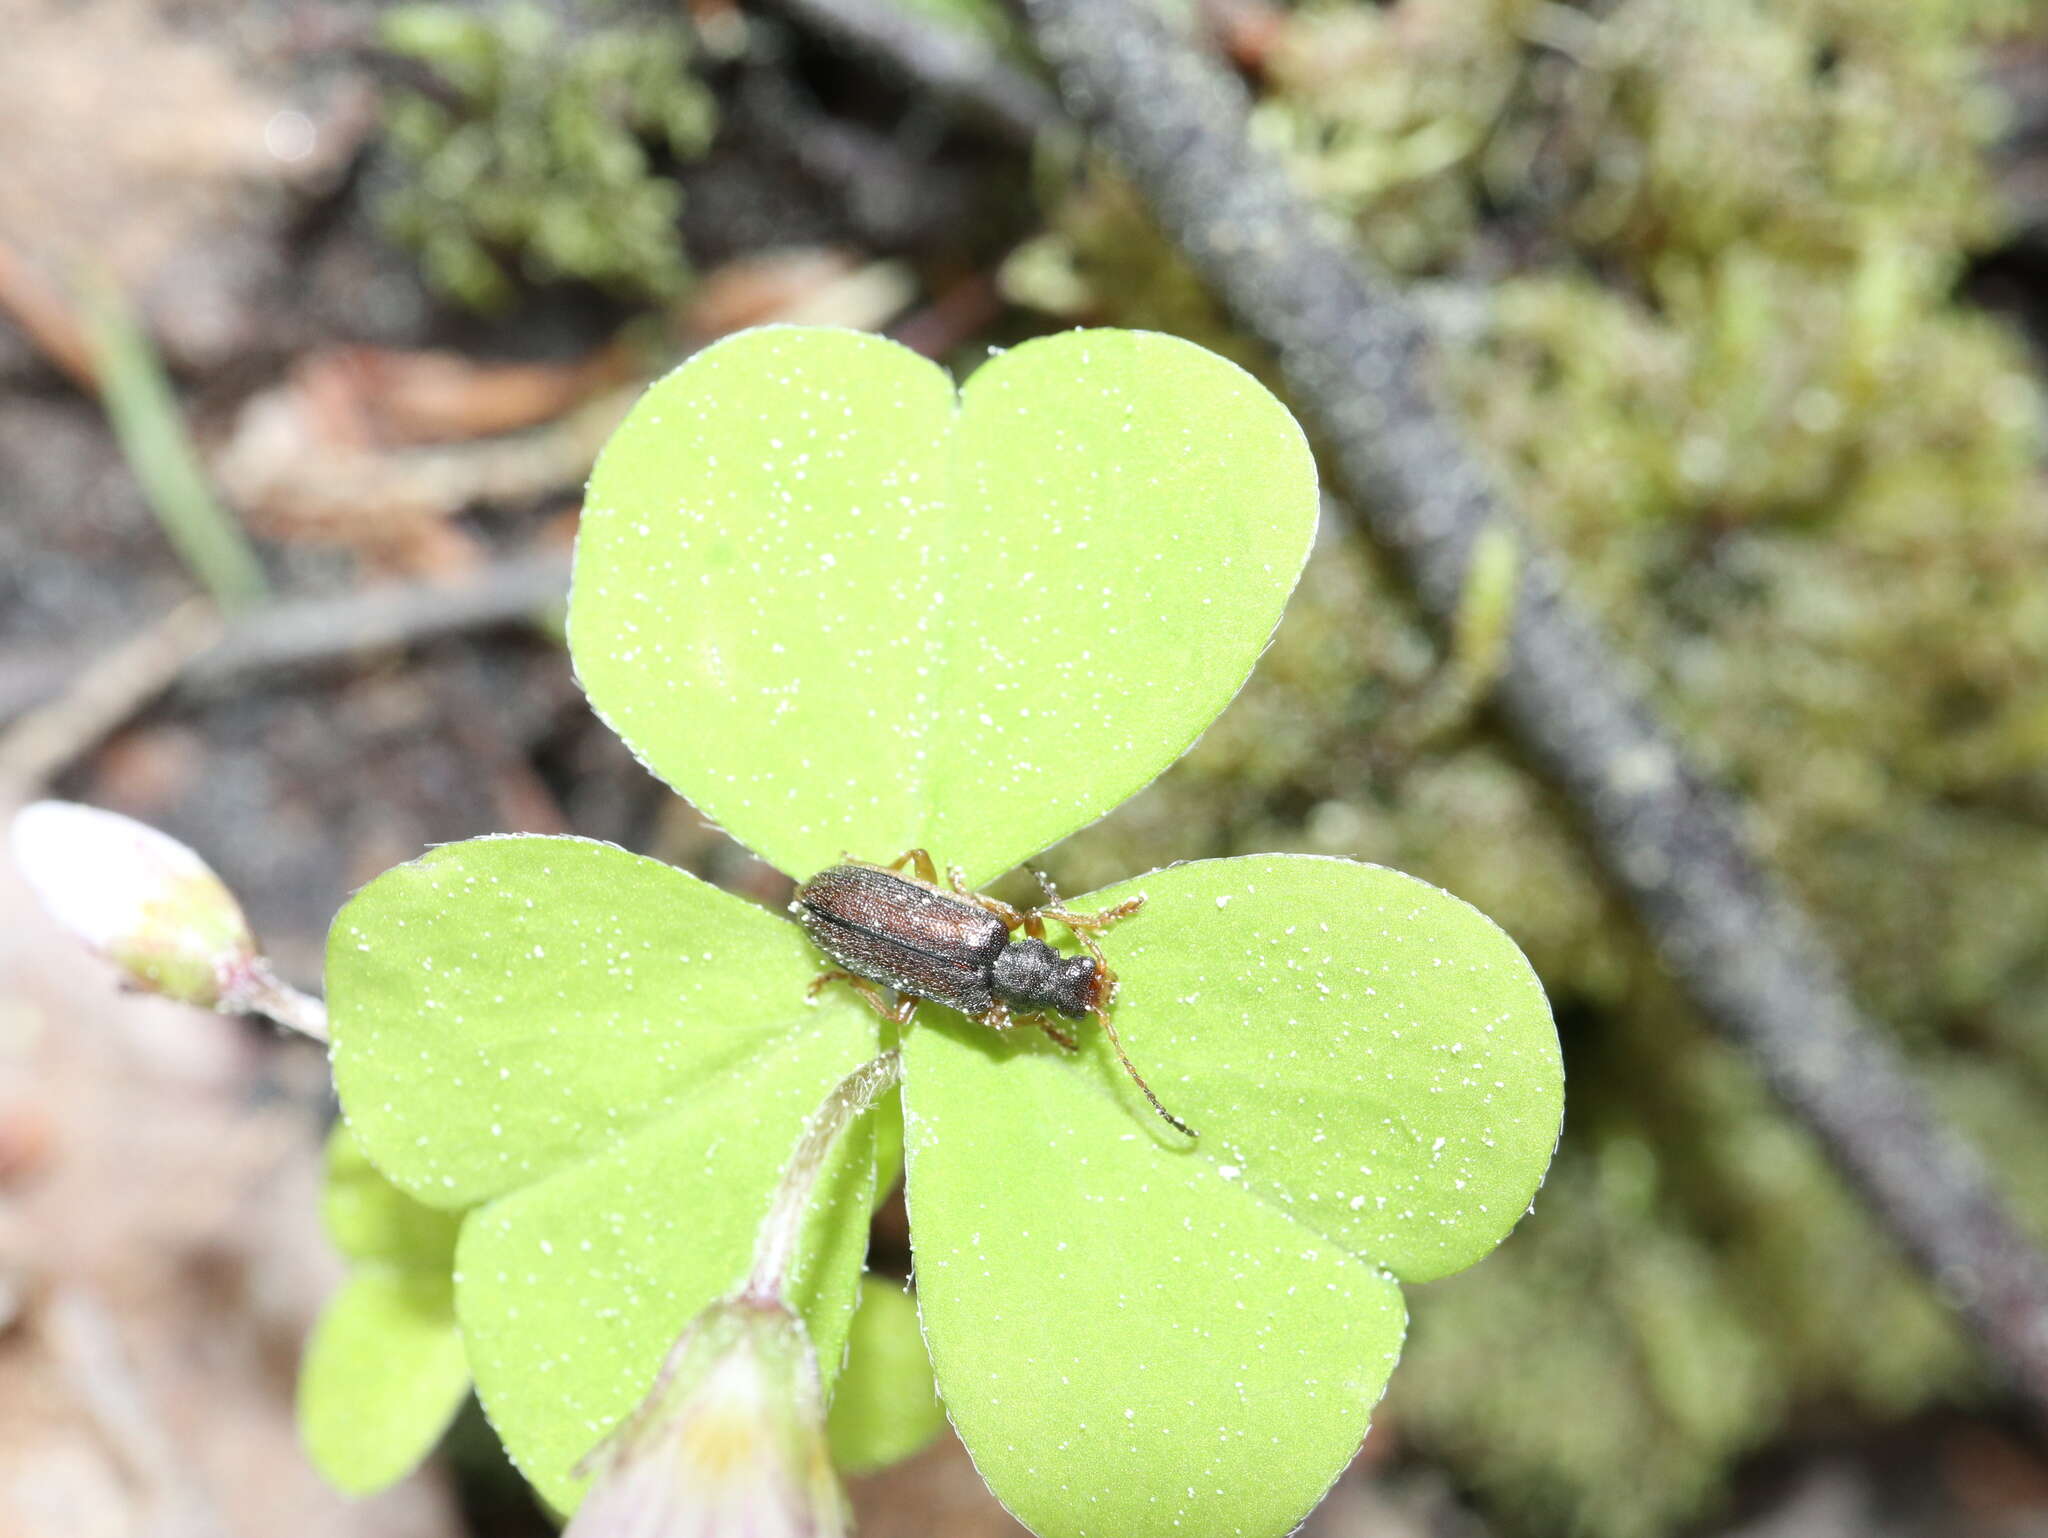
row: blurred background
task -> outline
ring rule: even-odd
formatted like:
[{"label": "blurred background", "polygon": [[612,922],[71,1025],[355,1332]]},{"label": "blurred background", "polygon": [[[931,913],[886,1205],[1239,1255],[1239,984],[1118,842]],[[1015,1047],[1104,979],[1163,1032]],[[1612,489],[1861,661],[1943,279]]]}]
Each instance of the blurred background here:
[{"label": "blurred background", "polygon": [[[129,812],[192,844],[226,876],[287,973],[316,987],[324,925],[351,889],[428,844],[493,831],[573,832],[626,844],[770,901],[784,888],[641,770],[581,702],[559,636],[580,479],[638,385],[709,339],[769,319],[871,327],[966,372],[994,346],[1073,323],[1158,327],[1265,368],[1152,228],[1132,190],[1060,123],[1019,24],[992,0],[877,0],[916,44],[962,35],[986,51],[967,91],[821,32],[814,3],[380,5],[372,0],[0,0],[0,804],[51,793]],[[1256,94],[1256,134],[1431,317],[1457,407],[1514,501],[1571,557],[1573,583],[1846,961],[1857,993],[2048,1243],[2048,515],[2040,348],[2048,329],[2048,13],[2020,0],[1408,0],[1378,4],[1187,0],[1185,19]],[[1950,1314],[1744,1062],[1678,998],[1557,802],[1494,733],[1483,665],[1447,656],[1359,536],[1332,522],[1269,655],[1221,723],[1161,782],[1047,859],[1069,891],[1186,857],[1292,849],[1396,864],[1476,902],[1530,953],[1555,1003],[1570,1083],[1566,1138],[1532,1218],[1472,1273],[1413,1291],[1412,1339],[1362,1458],[1304,1530],[1314,1538],[2048,1534],[2048,1462]],[[548,1532],[473,1412],[424,1474],[362,1505],[325,1492],[294,1443],[290,1383],[305,1327],[340,1273],[315,1214],[326,1065],[312,1045],[120,992],[0,875],[0,1537],[517,1538]],[[1016,1534],[950,1441],[854,1488],[868,1534]],[[885,1211],[877,1254],[902,1257]]]}]

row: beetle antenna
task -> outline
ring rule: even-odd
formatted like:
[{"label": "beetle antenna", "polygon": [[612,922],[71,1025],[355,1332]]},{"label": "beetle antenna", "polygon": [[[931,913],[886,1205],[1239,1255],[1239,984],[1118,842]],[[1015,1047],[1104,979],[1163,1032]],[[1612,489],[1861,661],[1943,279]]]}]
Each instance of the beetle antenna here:
[{"label": "beetle antenna", "polygon": [[[1082,916],[1070,913],[1060,904],[1060,898],[1050,879],[1041,871],[1033,871],[1049,900],[1049,906],[1038,912],[1052,915],[1062,923],[1096,962],[1094,1011],[1126,1072],[1162,1118],[1182,1134],[1192,1139],[1199,1135],[1192,1128],[1166,1108],[1135,1067],[1124,1048],[1107,1011],[1107,1002],[1114,992],[1116,979],[1091,931],[1097,925],[1086,922],[1076,923]],[[1127,912],[1144,902],[1144,897],[1138,897],[1128,905],[1118,905]],[[1122,917],[1125,913],[1111,910],[1108,918]]]},{"label": "beetle antenna", "polygon": [[1159,1115],[1179,1132],[1191,1139],[1198,1137],[1194,1130],[1165,1107],[1134,1066],[1127,1054],[1107,1012],[1098,1008],[1096,1015],[1128,1075],[1150,1102]]}]

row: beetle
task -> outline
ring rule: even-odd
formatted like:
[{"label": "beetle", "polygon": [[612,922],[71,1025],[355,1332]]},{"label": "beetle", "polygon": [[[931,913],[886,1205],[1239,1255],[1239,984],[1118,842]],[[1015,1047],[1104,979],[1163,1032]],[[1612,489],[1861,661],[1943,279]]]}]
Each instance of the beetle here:
[{"label": "beetle", "polygon": [[[1144,906],[1142,894],[1094,914],[1068,910],[1044,874],[1037,875],[1048,902],[1027,912],[968,888],[959,867],[949,867],[949,886],[941,888],[930,852],[918,847],[886,865],[850,860],[821,871],[802,884],[791,907],[810,939],[839,966],[813,980],[811,996],[834,981],[847,981],[883,1018],[906,1025],[920,999],[945,1005],[995,1030],[1009,1030],[1018,1016],[1036,1016],[1039,1027],[1065,1050],[1077,1050],[1075,1038],[1045,1017],[1049,1011],[1073,1020],[1092,1014],[1100,1021],[1125,1070],[1162,1118],[1189,1138],[1194,1130],[1166,1109],[1131,1062],[1109,1016],[1117,981],[1094,935]],[[1065,957],[1044,941],[1046,919],[1062,924],[1089,954]],[[898,995],[893,1008],[879,993],[878,982]]]}]

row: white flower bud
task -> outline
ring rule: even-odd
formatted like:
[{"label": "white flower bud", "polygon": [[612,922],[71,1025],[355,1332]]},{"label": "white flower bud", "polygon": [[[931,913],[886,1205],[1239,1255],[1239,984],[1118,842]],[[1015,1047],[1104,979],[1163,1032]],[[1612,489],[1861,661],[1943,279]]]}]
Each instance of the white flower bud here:
[{"label": "white flower bud", "polygon": [[243,911],[225,885],[193,851],[156,829],[116,813],[68,802],[42,801],[23,808],[11,821],[10,844],[14,861],[44,907],[62,925],[120,968],[137,987],[208,1008],[243,1009],[252,986],[264,973]]},{"label": "white flower bud", "polygon": [[707,1307],[672,1348],[646,1400],[585,1462],[595,1480],[562,1538],[841,1538],[848,1530],[847,1508],[828,1454],[821,1384],[813,1348],[800,1318],[778,1299],[743,1292]]}]

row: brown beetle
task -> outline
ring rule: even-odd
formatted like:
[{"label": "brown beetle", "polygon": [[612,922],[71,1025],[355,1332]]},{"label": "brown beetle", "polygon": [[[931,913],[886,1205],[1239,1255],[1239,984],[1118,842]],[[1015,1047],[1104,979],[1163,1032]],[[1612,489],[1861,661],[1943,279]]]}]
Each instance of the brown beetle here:
[{"label": "brown beetle", "polygon": [[[1067,1050],[1076,1050],[1075,1038],[1043,1016],[1049,1011],[1076,1020],[1092,1013],[1101,1023],[1126,1072],[1168,1124],[1192,1138],[1194,1131],[1165,1108],[1129,1060],[1107,1011],[1117,984],[1094,934],[1143,907],[1141,895],[1094,914],[1069,911],[1041,873],[1047,904],[1025,912],[968,888],[958,867],[949,868],[950,889],[941,887],[929,852],[913,848],[887,866],[852,861],[818,872],[798,890],[793,909],[813,942],[841,966],[813,981],[812,994],[836,979],[850,982],[882,1017],[906,1025],[919,999],[942,1004],[997,1030],[1010,1029],[1015,1016],[1037,1016],[1040,1028]],[[1066,958],[1044,941],[1047,919],[1063,924],[1089,954]],[[894,1007],[881,998],[876,982],[897,993]],[[1029,938],[1011,938],[1022,927]]]}]

